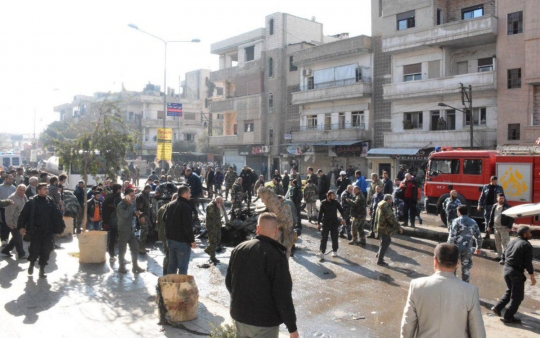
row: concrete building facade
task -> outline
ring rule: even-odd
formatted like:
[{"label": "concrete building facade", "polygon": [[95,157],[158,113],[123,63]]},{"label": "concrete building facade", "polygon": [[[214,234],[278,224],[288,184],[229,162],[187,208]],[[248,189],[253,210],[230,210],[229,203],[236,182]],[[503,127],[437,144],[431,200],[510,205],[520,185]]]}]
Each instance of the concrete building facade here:
[{"label": "concrete building facade", "polygon": [[497,141],[499,145],[534,145],[536,140],[540,137],[540,46],[540,2],[533,0],[498,0],[498,14],[499,20],[498,25],[499,33],[497,41],[497,55],[499,72],[497,76],[498,92],[497,98],[499,111],[497,134]]},{"label": "concrete building facade", "polygon": [[[428,155],[436,147],[470,147],[470,118],[463,111],[461,84],[472,87],[473,107],[472,121],[474,129],[474,147],[484,149],[495,148],[497,140],[497,73],[498,63],[496,43],[499,29],[496,1],[490,0],[421,0],[404,0],[400,1],[372,0],[372,24],[374,59],[374,146],[368,153],[371,170],[379,173],[386,169],[393,177],[400,164],[415,171],[424,167]],[[440,101],[448,106],[441,108]]]}]

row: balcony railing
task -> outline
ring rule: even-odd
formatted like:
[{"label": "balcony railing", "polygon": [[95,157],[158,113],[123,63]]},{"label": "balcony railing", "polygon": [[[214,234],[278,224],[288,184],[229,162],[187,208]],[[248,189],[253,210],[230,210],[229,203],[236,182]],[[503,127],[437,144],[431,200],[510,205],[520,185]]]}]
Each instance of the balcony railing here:
[{"label": "balcony railing", "polygon": [[360,82],[367,83],[371,83],[371,78],[366,76],[351,78],[320,83],[314,84],[304,85],[300,86],[300,91],[315,90],[349,85]]},{"label": "balcony railing", "polygon": [[307,126],[302,126],[294,128],[293,128],[289,131],[294,132],[303,131],[322,130],[320,131],[328,130],[332,130],[355,129],[361,129],[361,130],[365,129],[365,123],[354,123],[346,122],[344,123],[327,125]]}]

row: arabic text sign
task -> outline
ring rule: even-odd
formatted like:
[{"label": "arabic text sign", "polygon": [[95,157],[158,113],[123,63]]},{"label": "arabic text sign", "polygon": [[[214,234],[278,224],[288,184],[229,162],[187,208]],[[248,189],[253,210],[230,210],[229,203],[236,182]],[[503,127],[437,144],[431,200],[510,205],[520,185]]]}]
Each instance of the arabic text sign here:
[{"label": "arabic text sign", "polygon": [[157,160],[161,160],[170,161],[172,158],[172,128],[158,128],[157,143]]},{"label": "arabic text sign", "polygon": [[532,165],[527,163],[497,163],[497,175],[499,180],[499,184],[503,187],[506,199],[507,201],[528,202],[532,202]]}]

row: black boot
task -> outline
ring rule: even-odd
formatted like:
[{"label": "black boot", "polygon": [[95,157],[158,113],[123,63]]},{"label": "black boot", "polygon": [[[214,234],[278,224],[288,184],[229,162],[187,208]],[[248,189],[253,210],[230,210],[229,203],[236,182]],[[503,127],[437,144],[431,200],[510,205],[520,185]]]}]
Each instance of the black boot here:
[{"label": "black boot", "polygon": [[28,270],[28,275],[31,275],[29,276],[33,275],[34,268],[35,262],[31,261],[30,260],[30,264]]},{"label": "black boot", "polygon": [[135,263],[134,264],[134,265],[132,269],[132,272],[135,274],[140,273],[145,271],[146,270],[140,267]]},{"label": "black boot", "polygon": [[47,274],[46,276],[44,269],[46,268],[44,266],[40,266],[39,277],[42,278],[47,278]]},{"label": "black boot", "polygon": [[128,271],[125,266],[124,264],[121,264],[118,270],[119,273],[127,273]]}]

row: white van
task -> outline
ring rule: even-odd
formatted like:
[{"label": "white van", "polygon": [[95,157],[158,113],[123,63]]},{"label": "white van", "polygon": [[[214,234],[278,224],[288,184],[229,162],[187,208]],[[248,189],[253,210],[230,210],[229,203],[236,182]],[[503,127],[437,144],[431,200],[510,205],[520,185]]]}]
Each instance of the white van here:
[{"label": "white van", "polygon": [[15,167],[19,167],[22,164],[21,155],[20,153],[8,152],[0,152],[0,160],[1,158],[0,166],[2,170],[6,170],[7,169],[11,166]]}]

